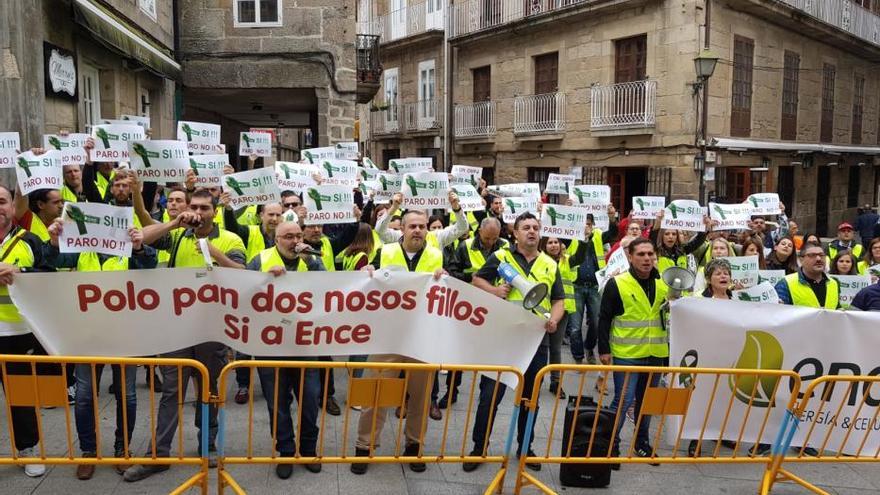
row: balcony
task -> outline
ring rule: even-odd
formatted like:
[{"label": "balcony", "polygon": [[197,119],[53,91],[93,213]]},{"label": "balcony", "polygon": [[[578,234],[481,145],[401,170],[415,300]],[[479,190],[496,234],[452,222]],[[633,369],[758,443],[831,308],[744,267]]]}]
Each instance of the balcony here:
[{"label": "balcony", "polygon": [[819,20],[824,23],[833,26],[875,46],[880,46],[880,17],[872,12],[850,0],[778,0],[793,8]]},{"label": "balcony", "polygon": [[483,137],[494,136],[496,132],[495,122],[496,114],[496,102],[492,101],[479,102],[456,105],[454,109],[454,133],[456,138],[479,138]]},{"label": "balcony", "polygon": [[657,80],[647,80],[606,85],[594,85],[591,89],[591,113],[590,130],[595,135],[621,135],[650,133],[655,124],[655,111],[657,84]]},{"label": "balcony", "polygon": [[541,17],[545,14],[549,14],[567,9],[574,6],[581,5],[596,4],[596,0],[465,0],[450,6],[450,38],[458,37],[516,22],[521,20]]},{"label": "balcony", "polygon": [[514,133],[518,135],[551,134],[560,133],[565,130],[565,94],[560,92],[544,94],[517,96],[514,102],[514,120],[513,127]]},{"label": "balcony", "polygon": [[379,36],[375,35],[358,34],[356,37],[356,55],[357,59],[356,63],[357,73],[357,99],[358,103],[365,104],[372,100],[379,89],[381,76],[383,70],[381,64],[379,54]]},{"label": "balcony", "polygon": [[405,127],[406,131],[411,133],[416,132],[423,132],[436,131],[442,127],[442,105],[439,104],[437,99],[423,100],[404,104]]},{"label": "balcony", "polygon": [[400,133],[401,129],[400,122],[401,118],[400,111],[401,109],[399,105],[393,104],[384,109],[370,112],[371,133],[376,136],[385,135],[395,135]]},{"label": "balcony", "polygon": [[383,44],[433,31],[443,32],[445,23],[443,10],[436,10],[434,0],[430,2],[424,2],[410,4],[403,8],[382,16],[370,23],[359,25],[359,29],[379,35]]}]

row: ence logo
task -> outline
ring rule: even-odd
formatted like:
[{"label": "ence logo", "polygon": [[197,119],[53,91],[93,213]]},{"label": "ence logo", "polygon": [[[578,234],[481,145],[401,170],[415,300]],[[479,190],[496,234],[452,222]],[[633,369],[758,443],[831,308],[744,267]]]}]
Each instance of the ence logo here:
[{"label": "ence logo", "polygon": [[79,235],[85,235],[88,233],[87,224],[90,223],[100,225],[101,222],[100,218],[85,214],[82,210],[75,206],[68,204],[66,210],[66,216],[76,223]]},{"label": "ence logo", "polygon": [[[782,370],[784,354],[782,347],[776,338],[767,332],[753,330],[746,332],[746,337],[743,349],[733,368],[740,369],[775,370]],[[765,376],[731,375],[728,380],[728,384],[737,399],[746,404],[751,404],[756,407],[774,407],[774,394],[779,378],[778,376]]]}]

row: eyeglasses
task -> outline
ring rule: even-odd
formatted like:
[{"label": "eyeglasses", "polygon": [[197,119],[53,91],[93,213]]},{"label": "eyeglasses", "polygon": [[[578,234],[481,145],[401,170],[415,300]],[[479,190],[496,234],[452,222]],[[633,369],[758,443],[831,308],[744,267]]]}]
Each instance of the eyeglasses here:
[{"label": "eyeglasses", "polygon": [[283,207],[287,209],[294,208],[300,206],[300,203],[292,202],[290,203],[283,203]]}]

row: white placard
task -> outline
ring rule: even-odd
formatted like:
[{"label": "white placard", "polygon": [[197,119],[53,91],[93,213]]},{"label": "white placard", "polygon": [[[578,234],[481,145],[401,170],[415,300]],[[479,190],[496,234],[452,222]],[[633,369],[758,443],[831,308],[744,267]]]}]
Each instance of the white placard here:
[{"label": "white placard", "polygon": [[469,184],[459,184],[455,185],[451,185],[451,187],[458,197],[461,209],[466,212],[479,211],[485,210],[485,206],[479,192],[474,187]]},{"label": "white placard", "polygon": [[280,193],[274,169],[268,168],[260,168],[253,170],[245,171],[223,176],[222,181],[224,192],[228,192],[231,198],[230,206],[235,210],[245,206],[266,204],[280,202]]},{"label": "white placard", "polygon": [[246,156],[255,155],[259,157],[268,157],[272,156],[272,134],[264,132],[240,132],[239,156]]},{"label": "white placard", "polygon": [[375,190],[374,199],[374,204],[386,204],[390,202],[394,194],[402,191],[402,177],[396,174],[381,172],[377,175],[378,188]]},{"label": "white placard", "polygon": [[195,172],[195,185],[203,187],[222,187],[222,177],[224,174],[224,169],[228,164],[228,155],[224,154],[205,155],[193,155],[189,157],[189,162],[190,168]]},{"label": "white placard", "polygon": [[83,133],[73,133],[65,136],[54,134],[48,134],[43,136],[43,148],[60,150],[62,159],[62,165],[80,165],[85,163],[88,159],[88,155],[84,147],[90,135]]},{"label": "white placard", "polygon": [[713,230],[717,231],[728,230],[748,230],[751,217],[751,207],[745,204],[722,204],[711,202],[709,204],[709,217],[713,220],[717,221],[717,224],[713,226]]},{"label": "white placard", "polygon": [[334,158],[338,159],[351,160],[356,160],[359,152],[359,147],[357,142],[342,142],[334,144],[335,150],[335,154]]},{"label": "white placard", "polygon": [[665,207],[663,219],[661,223],[661,228],[666,229],[673,229],[697,232],[705,232],[705,225],[703,221],[704,209],[697,201],[691,200],[675,200]]},{"label": "white placard", "polygon": [[361,161],[363,169],[364,168],[370,170],[379,170],[379,167],[368,157],[363,157]]},{"label": "white placard", "polygon": [[18,132],[0,132],[0,169],[5,168],[11,168],[15,166],[16,158],[21,148],[20,141],[20,137]]},{"label": "white placard", "polygon": [[154,182],[158,183],[179,182],[185,181],[187,171],[190,169],[189,154],[185,142],[174,140],[140,140],[129,142],[130,168],[134,170],[140,180],[144,182]]},{"label": "white placard", "polygon": [[114,256],[131,257],[132,247],[128,230],[134,225],[133,218],[134,212],[132,207],[118,207],[100,203],[81,202],[79,203],[66,203],[62,214],[63,230],[59,240],[59,251],[63,253],[74,253],[93,252]]},{"label": "white placard", "polygon": [[358,176],[361,181],[375,181],[380,171],[377,169],[373,169],[362,167],[358,167]]},{"label": "white placard", "polygon": [[554,237],[564,239],[573,239],[582,240],[586,238],[585,228],[586,230],[587,211],[583,208],[576,206],[553,205],[549,204],[543,206],[541,214],[541,237]]},{"label": "white placard", "polygon": [[220,143],[221,135],[221,126],[214,124],[189,121],[178,121],[176,134],[177,140],[186,142],[189,151],[199,154],[210,154],[218,152],[217,147]]},{"label": "white placard", "polygon": [[528,212],[538,216],[538,200],[528,197],[506,197],[503,201],[504,205],[503,220],[506,223],[513,223],[519,215]]},{"label": "white placard", "polygon": [[731,284],[735,286],[739,285],[744,288],[752,287],[758,284],[758,255],[750,256],[726,257],[719,258],[729,262],[731,267]]},{"label": "white placard", "polygon": [[35,155],[30,151],[18,155],[16,159],[16,172],[17,182],[22,194],[27,195],[38,189],[53,189],[60,190],[63,185],[63,171],[60,151],[52,150],[40,155]]},{"label": "white placard", "polygon": [[574,206],[592,215],[594,228],[598,228],[599,230],[604,232],[609,230],[610,226],[610,219],[608,213],[608,204],[592,203],[587,203],[585,204],[576,204]]},{"label": "white placard", "polygon": [[321,176],[321,171],[318,166],[312,164],[280,161],[275,161],[275,168],[279,189],[282,191],[292,191],[301,194],[306,187],[317,185],[314,176]]},{"label": "white placard", "polygon": [[849,308],[852,304],[853,300],[859,291],[871,285],[871,279],[869,275],[839,275],[831,274],[830,276],[838,281],[839,289],[839,302],[842,308]]},{"label": "white placard", "polygon": [[759,193],[748,196],[746,202],[752,209],[752,215],[777,215],[781,213],[780,202],[779,197],[777,193]]},{"label": "white placard", "polygon": [[509,197],[516,198],[523,197],[530,198],[536,201],[540,201],[541,198],[540,185],[536,183],[515,183],[513,184],[489,185],[488,190],[504,197]]},{"label": "white placard", "polygon": [[332,160],[337,158],[336,153],[336,147],[322,147],[320,148],[313,148],[302,150],[301,154],[303,162],[318,165],[324,160]]},{"label": "white placard", "polygon": [[732,299],[740,301],[766,303],[775,304],[779,304],[779,297],[773,286],[770,282],[763,282],[754,286],[739,290],[732,291]]},{"label": "white placard", "polygon": [[548,176],[545,192],[548,194],[560,194],[568,196],[568,195],[572,194],[577,177],[574,175],[550,173]]},{"label": "white placard", "polygon": [[307,214],[305,222],[307,225],[322,224],[353,223],[358,221],[354,214],[354,194],[351,188],[345,186],[329,185],[308,186],[303,193],[303,202],[307,210]]},{"label": "white placard", "polygon": [[577,204],[601,204],[608,205],[611,201],[611,191],[609,186],[605,185],[578,185],[573,188],[572,192],[570,195],[571,199]]},{"label": "white placard", "polygon": [[649,220],[654,220],[659,212],[665,208],[666,202],[665,197],[661,196],[634,196],[632,208],[630,215],[632,219]]},{"label": "white placard", "polygon": [[415,173],[407,173],[402,176],[403,207],[413,209],[444,209],[449,207],[448,202],[449,183],[447,174],[435,172],[417,172]]},{"label": "white placard", "polygon": [[464,165],[453,165],[449,180],[451,185],[456,185],[463,184],[470,185],[477,189],[479,185],[483,170],[482,167],[475,167]]},{"label": "white placard", "polygon": [[431,158],[417,157],[406,158],[389,160],[388,171],[398,174],[415,173],[429,171],[433,172],[433,161]]},{"label": "white placard", "polygon": [[758,270],[758,284],[762,283],[767,282],[774,286],[780,281],[785,278],[785,270]]},{"label": "white placard", "polygon": [[151,128],[151,122],[150,117],[143,116],[131,115],[124,114],[120,116],[122,121],[128,123],[134,123],[142,127],[145,132]]},{"label": "white placard", "polygon": [[630,266],[626,253],[626,248],[621,246],[611,253],[605,268],[596,272],[596,276],[600,291],[603,290],[608,281],[615,276],[628,270]]},{"label": "white placard", "polygon": [[91,160],[94,162],[110,162],[129,161],[129,148],[128,143],[131,141],[139,141],[145,139],[144,129],[138,125],[130,123],[125,124],[106,124],[96,125],[92,127],[91,136],[94,142],[94,147],[90,150]]},{"label": "white placard", "polygon": [[335,159],[324,159],[319,162],[319,169],[322,176],[322,184],[327,185],[337,185],[346,186],[352,188],[357,187],[358,176],[358,166],[356,161]]}]

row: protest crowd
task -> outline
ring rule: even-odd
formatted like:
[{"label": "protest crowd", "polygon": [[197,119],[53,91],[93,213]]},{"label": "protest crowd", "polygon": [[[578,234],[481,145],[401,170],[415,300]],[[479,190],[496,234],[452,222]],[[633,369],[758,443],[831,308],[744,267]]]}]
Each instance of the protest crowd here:
[{"label": "protest crowd", "polygon": [[[277,162],[271,170],[255,166],[265,154],[255,133],[242,133],[240,154],[248,159],[242,171],[230,166],[218,140],[198,140],[210,130],[204,124],[180,122],[177,141],[152,140],[136,126],[98,125],[87,135],[49,135],[44,146],[21,146],[16,162],[17,188],[0,187],[0,354],[47,354],[12,302],[7,286],[31,272],[85,272],[221,267],[296,277],[294,272],[402,270],[455,278],[521,307],[527,296],[510,280],[520,276],[549,290],[530,310],[543,319],[545,333],[525,374],[523,397],[531,397],[534,378],[544,365],[563,363],[567,351],[575,364],[612,364],[624,366],[669,366],[669,338],[664,316],[666,299],[674,298],[663,272],[677,267],[693,274],[696,282],[679,297],[729,299],[831,309],[880,310],[880,238],[876,215],[866,206],[856,223],[841,222],[834,240],[827,242],[800,230],[774,193],[754,194],[744,203],[733,205],[637,196],[629,211],[616,211],[607,185],[579,185],[580,177],[552,173],[544,191],[535,184],[486,184],[480,168],[456,165],[449,174],[433,170],[430,158],[393,159],[386,171],[359,155],[356,142],[303,151],[301,162]],[[319,410],[339,416],[344,406],[332,374],[303,369],[261,369],[253,376],[243,367],[236,374],[235,403],[245,404],[257,379],[271,418],[277,418],[274,448],[282,455],[316,455]],[[424,415],[437,422],[459,397],[462,374],[410,372],[408,403],[392,413],[406,422],[404,455],[418,454]],[[177,377],[178,368],[167,366],[145,376],[160,400],[155,426],[157,456],[168,456],[178,429],[178,394],[190,384],[189,376]],[[95,381],[89,365],[75,365],[66,373],[82,457],[95,457]],[[135,387],[144,370],[113,366],[111,390],[116,400],[116,457],[122,457],[138,420]],[[472,455],[484,455],[493,420],[506,390],[484,375],[477,386],[479,398],[473,413]],[[611,383],[597,382],[594,389],[612,396],[609,407],[638,417],[645,389],[660,384],[661,374],[642,375],[628,384],[615,372]],[[160,357],[193,358],[208,368],[211,391],[216,393],[218,373],[229,360],[259,359],[208,341]],[[366,456],[376,447],[390,408],[362,408],[357,424],[356,456]],[[26,407],[11,407],[18,456],[36,457],[38,410]],[[168,465],[116,465],[115,470],[131,483],[168,469]],[[650,417],[645,417],[634,436],[634,453],[641,457],[651,457]],[[216,457],[217,408],[211,407],[207,426],[197,413],[196,428],[209,430],[207,452]],[[517,456],[533,451],[524,408],[517,423]],[[385,363],[417,362],[409,357],[390,354],[334,358]],[[95,218],[109,216],[114,227],[90,240]],[[545,384],[556,397],[566,397],[558,372]],[[95,464],[80,464],[74,473],[79,480],[93,477]],[[29,477],[43,476],[46,467],[35,463],[23,467]],[[281,480],[292,476],[292,464],[278,464],[275,472]],[[399,372],[366,369],[364,377],[394,377]],[[349,467],[354,474],[366,474],[369,464],[355,462]],[[66,163],[73,147],[81,149],[82,162]],[[766,455],[771,446],[759,443],[752,448],[753,455]],[[294,428],[293,401],[301,413],[301,428]],[[613,451],[619,452],[621,421],[613,438]],[[474,471],[482,465],[465,461],[463,471]],[[320,472],[320,462],[304,465],[310,472]],[[425,471],[425,464],[410,463],[412,471]],[[31,373],[10,365],[7,373]],[[290,355],[287,360],[312,359]]]}]

